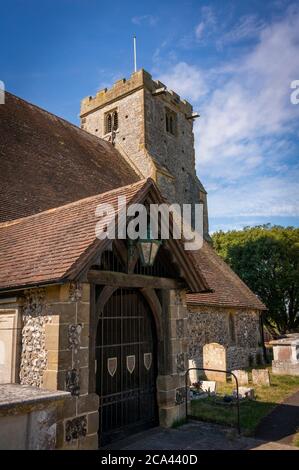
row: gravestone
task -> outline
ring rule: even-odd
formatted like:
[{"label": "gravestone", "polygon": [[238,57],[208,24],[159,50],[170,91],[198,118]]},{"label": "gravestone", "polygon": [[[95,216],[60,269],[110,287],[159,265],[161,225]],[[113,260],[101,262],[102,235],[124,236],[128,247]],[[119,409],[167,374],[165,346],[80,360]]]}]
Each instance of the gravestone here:
[{"label": "gravestone", "polygon": [[216,382],[214,381],[201,381],[201,383],[200,387],[203,392],[214,393],[216,393],[216,387],[217,389]]},{"label": "gravestone", "polygon": [[252,372],[252,380],[253,384],[266,386],[270,386],[270,377],[268,369],[253,369]]},{"label": "gravestone", "polygon": [[[199,382],[199,372],[201,371],[196,370],[192,369],[194,370],[189,370],[189,381],[190,385],[192,385]],[[189,359],[188,364],[188,368],[191,369],[196,367],[196,363],[193,359]]]},{"label": "gravestone", "polygon": [[289,334],[282,338],[269,342],[273,347],[273,352],[274,358],[272,362],[272,373],[276,375],[294,375],[299,376],[299,333],[292,333],[294,334]]},{"label": "gravestone", "polygon": [[[244,399],[244,398],[253,399],[255,398],[254,389],[250,387],[239,387],[238,391],[239,393],[239,398]],[[237,396],[237,392],[236,388],[233,392],[233,394],[236,398]]]},{"label": "gravestone", "polygon": [[[236,375],[238,382],[239,385],[248,385],[249,381],[248,374],[248,372],[243,370],[233,370],[234,375]],[[235,382],[234,376],[233,378],[232,376],[232,381]]]},{"label": "gravestone", "polygon": [[[203,367],[208,368],[220,370],[226,370],[226,351],[224,347],[218,343],[210,343],[204,345],[203,350]],[[204,372],[207,379],[209,380],[213,380],[222,382],[226,382],[226,373],[207,371],[205,370]]]}]

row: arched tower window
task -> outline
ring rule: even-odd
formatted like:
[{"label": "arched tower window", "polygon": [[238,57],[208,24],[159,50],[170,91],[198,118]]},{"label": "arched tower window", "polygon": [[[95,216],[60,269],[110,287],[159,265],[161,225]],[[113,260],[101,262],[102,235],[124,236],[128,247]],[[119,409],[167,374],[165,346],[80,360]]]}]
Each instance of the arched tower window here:
[{"label": "arched tower window", "polygon": [[169,121],[169,130],[171,134],[174,134],[174,128],[173,121],[173,117],[171,114]]},{"label": "arched tower window", "polygon": [[118,112],[115,110],[105,114],[105,134],[113,132],[111,131],[113,130],[114,131],[118,130]]},{"label": "arched tower window", "polygon": [[165,109],[165,113],[166,131],[169,133],[173,135],[176,135],[177,133],[177,114],[168,108]]}]

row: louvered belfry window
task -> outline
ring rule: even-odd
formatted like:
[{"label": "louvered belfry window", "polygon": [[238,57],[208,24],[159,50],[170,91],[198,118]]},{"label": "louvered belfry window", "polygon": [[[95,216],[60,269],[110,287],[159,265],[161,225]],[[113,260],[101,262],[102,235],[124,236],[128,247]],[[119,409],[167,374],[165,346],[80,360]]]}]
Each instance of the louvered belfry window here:
[{"label": "louvered belfry window", "polygon": [[111,131],[113,130],[114,131],[118,130],[118,112],[115,110],[105,114],[105,134],[113,132]]}]

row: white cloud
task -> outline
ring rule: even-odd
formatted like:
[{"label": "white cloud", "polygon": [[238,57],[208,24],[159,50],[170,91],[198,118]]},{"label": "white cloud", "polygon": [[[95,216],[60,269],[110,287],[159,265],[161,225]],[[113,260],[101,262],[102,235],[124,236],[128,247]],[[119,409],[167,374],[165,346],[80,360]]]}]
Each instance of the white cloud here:
[{"label": "white cloud", "polygon": [[203,35],[205,27],[205,23],[204,22],[200,22],[196,27],[195,30],[195,34],[197,39],[201,39],[201,38]]},{"label": "white cloud", "polygon": [[243,180],[241,184],[225,186],[209,193],[209,212],[215,217],[220,217],[251,216],[255,217],[280,216],[299,216],[299,207],[298,203],[299,199],[298,171],[297,174],[290,174],[271,176],[262,176],[251,179]]},{"label": "white cloud", "polygon": [[[299,169],[289,159],[295,147],[294,138],[298,138],[299,106],[290,104],[290,85],[292,81],[299,78],[299,9],[290,8],[281,20],[263,27],[258,33],[258,40],[251,49],[231,62],[221,64],[218,68],[207,71],[197,65],[180,62],[159,76],[160,80],[184,97],[194,102],[202,117],[195,124],[195,135],[197,166],[198,173],[209,193],[209,211],[211,216],[222,215],[298,215],[299,199]],[[260,26],[252,20],[244,21],[237,26],[230,40],[250,34],[256,33]]]},{"label": "white cloud", "polygon": [[216,16],[212,7],[208,6],[204,6],[201,8],[200,21],[195,28],[195,35],[197,40],[202,40],[203,36],[206,35],[208,36],[212,31],[214,31],[216,24]]},{"label": "white cloud", "polygon": [[[215,175],[220,175],[225,162],[225,172],[230,171],[232,177],[239,175],[240,169],[235,167],[235,163],[243,162],[245,170],[250,164],[254,168],[254,162],[263,163],[267,155],[275,159],[277,140],[284,151],[286,143],[283,135],[295,131],[295,127],[299,117],[299,106],[290,105],[290,82],[298,75],[299,65],[298,43],[299,39],[299,14],[295,17],[289,15],[285,21],[265,28],[261,34],[260,42],[253,51],[234,64],[235,69],[224,82],[221,88],[217,88],[203,105],[201,119],[196,126],[198,161],[206,167],[212,165]],[[270,150],[274,142],[275,146]]]},{"label": "white cloud", "polygon": [[159,19],[155,16],[148,14],[147,15],[135,16],[131,18],[132,23],[136,25],[140,25],[145,23],[151,26],[155,26],[157,24],[158,20]]},{"label": "white cloud", "polygon": [[207,87],[208,85],[207,81],[204,76],[203,72],[195,66],[189,65],[184,62],[178,62],[172,69],[165,73],[160,74],[158,78],[163,83],[165,83],[169,89],[173,89],[176,93],[180,94],[182,98],[188,99],[196,101],[202,96],[206,94],[208,89]]},{"label": "white cloud", "polygon": [[222,48],[224,46],[229,44],[238,43],[243,40],[255,37],[260,33],[265,26],[265,23],[255,15],[243,15],[240,19],[230,30],[222,35],[217,41],[217,46]]}]

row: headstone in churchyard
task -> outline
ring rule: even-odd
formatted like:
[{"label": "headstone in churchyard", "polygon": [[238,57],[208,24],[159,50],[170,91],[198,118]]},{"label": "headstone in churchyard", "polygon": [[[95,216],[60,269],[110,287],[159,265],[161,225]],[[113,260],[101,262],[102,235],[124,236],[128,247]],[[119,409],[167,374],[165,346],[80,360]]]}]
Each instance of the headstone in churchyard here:
[{"label": "headstone in churchyard", "polygon": [[189,359],[188,364],[188,368],[192,370],[189,370],[189,380],[191,385],[198,383],[199,379],[199,372],[200,371],[192,369],[197,367],[196,363],[193,359]]},{"label": "headstone in churchyard", "polygon": [[211,394],[215,394],[217,386],[216,385],[216,381],[201,381],[200,384],[200,388],[203,392],[207,392]]},{"label": "headstone in churchyard", "polygon": [[[238,388],[239,394],[239,398],[244,399],[244,398],[253,399],[255,398],[254,389],[249,387],[244,387],[242,386]],[[237,397],[237,391],[236,388],[233,392],[233,396]]]},{"label": "headstone in churchyard", "polygon": [[253,384],[258,385],[266,386],[270,386],[270,379],[269,370],[267,369],[253,369],[252,372],[252,380]]},{"label": "headstone in churchyard", "polygon": [[[248,385],[249,381],[248,376],[248,372],[240,369],[241,370],[234,370],[232,371],[237,378],[239,386],[240,385]],[[236,379],[232,378],[233,382],[235,382],[235,380]]]},{"label": "headstone in churchyard", "polygon": [[[203,346],[203,368],[207,369],[226,370],[226,348],[218,343],[210,343]],[[222,382],[226,382],[226,373],[210,371],[205,370],[205,375],[208,380],[213,380]]]},{"label": "headstone in churchyard", "polygon": [[290,375],[299,376],[299,333],[294,333],[283,336],[285,337],[269,342],[273,347],[273,355],[274,357],[272,363],[272,373],[276,375]]}]

